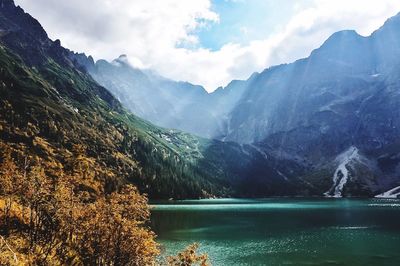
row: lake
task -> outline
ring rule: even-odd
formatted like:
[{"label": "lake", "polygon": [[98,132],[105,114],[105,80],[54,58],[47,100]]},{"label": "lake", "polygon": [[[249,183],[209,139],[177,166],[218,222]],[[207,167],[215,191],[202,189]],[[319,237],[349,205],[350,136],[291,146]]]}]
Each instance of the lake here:
[{"label": "lake", "polygon": [[240,199],[193,200],[152,203],[152,227],[158,236],[158,242],[162,244],[163,255],[174,254],[195,241],[201,245],[200,252],[207,252],[213,265],[347,265],[355,266],[378,265],[400,265],[400,200],[392,199],[373,199],[367,200],[345,199],[279,199],[246,200]]}]

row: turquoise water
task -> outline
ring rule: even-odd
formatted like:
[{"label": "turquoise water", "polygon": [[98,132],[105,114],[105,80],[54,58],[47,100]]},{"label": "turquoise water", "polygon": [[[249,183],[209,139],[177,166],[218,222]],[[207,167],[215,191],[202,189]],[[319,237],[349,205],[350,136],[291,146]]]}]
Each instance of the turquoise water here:
[{"label": "turquoise water", "polygon": [[349,265],[353,266],[380,265],[400,265],[400,200],[373,199],[369,200],[337,199],[322,199],[318,200],[292,199],[241,200],[229,199],[219,199],[217,200],[203,200],[164,202],[155,203],[152,213],[152,226],[162,246],[163,255],[173,254],[195,241],[201,245],[200,251],[208,253],[213,265]]}]

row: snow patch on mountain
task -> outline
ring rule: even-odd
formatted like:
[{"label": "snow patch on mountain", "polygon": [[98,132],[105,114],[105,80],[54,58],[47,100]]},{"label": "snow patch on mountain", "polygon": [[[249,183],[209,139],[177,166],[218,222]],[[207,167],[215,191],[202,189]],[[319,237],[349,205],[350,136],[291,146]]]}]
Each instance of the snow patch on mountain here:
[{"label": "snow patch on mountain", "polygon": [[346,185],[350,177],[350,168],[356,163],[363,163],[364,159],[359,153],[359,151],[356,147],[352,146],[347,150],[338,156],[335,161],[339,163],[338,167],[335,171],[333,178],[333,185],[330,190],[324,193],[325,197],[330,197],[341,198],[344,186]]},{"label": "snow patch on mountain", "polygon": [[397,187],[396,187],[388,191],[381,194],[375,196],[375,198],[396,198],[400,197],[400,186],[399,186]]}]

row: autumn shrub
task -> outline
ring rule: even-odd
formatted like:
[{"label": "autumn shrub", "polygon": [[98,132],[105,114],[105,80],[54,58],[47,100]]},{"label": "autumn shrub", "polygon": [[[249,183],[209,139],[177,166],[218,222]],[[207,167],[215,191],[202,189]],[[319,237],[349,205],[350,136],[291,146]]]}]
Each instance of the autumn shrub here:
[{"label": "autumn shrub", "polygon": [[104,183],[114,178],[103,171],[99,171],[95,159],[85,156],[84,147],[74,146],[64,165],[19,152],[0,140],[0,265],[120,265],[145,266],[150,265],[188,266],[195,265],[204,266],[209,265],[207,254],[197,255],[198,244],[192,245],[177,255],[162,262],[158,262],[159,247],[155,240],[156,236],[148,226],[150,212],[147,197],[140,194],[134,185],[114,185],[115,190],[109,191]]},{"label": "autumn shrub", "polygon": [[167,265],[170,266],[189,266],[194,265],[203,266],[207,266],[211,265],[208,260],[208,256],[206,254],[202,254],[198,255],[197,252],[199,245],[197,244],[193,244],[189,246],[186,249],[181,252],[180,252],[175,256],[171,256],[167,258]]},{"label": "autumn shrub", "polygon": [[74,170],[69,172],[59,171],[57,179],[51,178],[47,175],[45,163],[41,159],[30,157],[20,166],[12,157],[13,150],[1,143],[0,186],[0,228],[1,232],[0,247],[0,263],[7,265],[18,264],[49,265],[68,264],[83,265],[154,265],[159,252],[154,233],[147,226],[150,214],[147,198],[139,193],[135,187],[131,185],[120,186],[116,191],[109,194],[104,193],[94,170],[91,166],[92,160],[84,157],[80,154],[74,158]]}]

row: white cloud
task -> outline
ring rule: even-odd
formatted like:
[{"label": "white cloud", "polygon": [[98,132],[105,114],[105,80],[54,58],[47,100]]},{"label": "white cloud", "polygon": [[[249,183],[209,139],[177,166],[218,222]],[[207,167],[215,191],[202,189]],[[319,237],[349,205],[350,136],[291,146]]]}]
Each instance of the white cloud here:
[{"label": "white cloud", "polygon": [[296,5],[297,12],[280,32],[272,35],[268,39],[254,41],[245,46],[232,43],[227,44],[217,51],[212,51],[199,47],[197,37],[194,33],[196,29],[219,21],[219,16],[211,10],[211,0],[95,0],[91,1],[73,0],[66,1],[52,0],[15,0],[28,12],[39,19],[51,37],[61,39],[64,46],[77,51],[83,51],[99,58],[113,59],[120,54],[127,54],[136,65],[154,69],[164,76],[177,80],[183,80],[203,85],[210,91],[235,79],[244,79],[256,71],[260,71],[271,65],[288,62],[308,55],[312,49],[317,48],[333,32],[344,29],[356,29],[360,34],[367,35],[380,26],[389,17],[400,11],[400,1],[386,0],[315,0],[311,6]]}]

